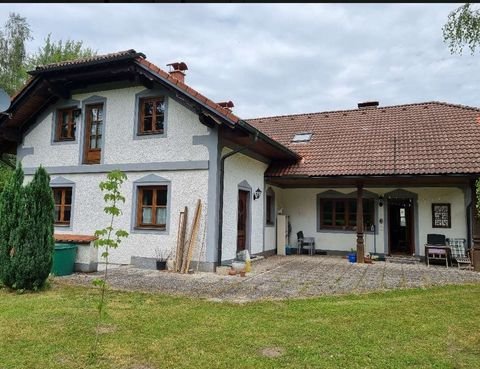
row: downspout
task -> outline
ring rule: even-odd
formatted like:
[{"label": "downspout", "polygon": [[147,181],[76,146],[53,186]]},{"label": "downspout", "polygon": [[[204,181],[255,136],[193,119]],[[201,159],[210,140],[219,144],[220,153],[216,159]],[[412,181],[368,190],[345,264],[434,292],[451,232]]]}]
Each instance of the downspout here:
[{"label": "downspout", "polygon": [[246,146],[237,149],[228,153],[221,157],[220,164],[220,173],[219,196],[219,227],[217,245],[217,267],[221,266],[222,258],[222,248],[223,226],[223,210],[224,188],[224,174],[225,160],[229,157],[242,152],[250,148],[257,142],[258,138],[258,132],[256,132],[251,143]]}]

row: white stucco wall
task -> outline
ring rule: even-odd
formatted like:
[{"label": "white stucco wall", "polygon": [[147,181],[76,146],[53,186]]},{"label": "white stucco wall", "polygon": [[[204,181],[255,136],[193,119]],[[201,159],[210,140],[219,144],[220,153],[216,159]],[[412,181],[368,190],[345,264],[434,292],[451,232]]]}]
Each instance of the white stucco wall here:
[{"label": "white stucco wall", "polygon": [[[238,185],[243,181],[248,182],[254,192],[259,188],[263,191],[259,200],[253,200],[253,193],[250,199],[251,212],[250,251],[253,254],[263,252],[264,211],[264,173],[267,167],[267,164],[251,158],[242,154],[237,154],[225,160],[224,198],[223,219],[222,252],[222,259],[227,260],[235,258],[237,245],[238,194]],[[224,149],[222,155],[229,153],[230,149]]]},{"label": "white stucco wall", "polygon": [[[165,162],[195,160],[208,160],[208,149],[202,145],[192,145],[192,136],[208,134],[208,128],[198,122],[198,116],[171,98],[167,102],[166,126],[167,136],[163,137],[153,135],[142,139],[134,139],[135,106],[136,102],[135,95],[139,92],[146,90],[143,86],[139,86],[71,95],[73,100],[83,101],[93,96],[98,96],[106,98],[104,133],[104,146],[102,150],[103,164]],[[38,121],[24,138],[23,144],[19,148],[34,148],[34,155],[27,155],[22,162],[24,167],[49,166],[70,166],[79,164],[81,155],[80,138],[84,133],[84,114],[77,130],[77,139],[75,143],[56,143],[52,145],[52,124],[55,108],[55,105],[38,117]]]},{"label": "white stucco wall", "polygon": [[98,249],[93,246],[93,242],[86,244],[78,244],[77,247],[76,259],[75,262],[78,263],[82,264],[87,265],[91,263],[97,263],[98,261],[98,256],[99,254]]},{"label": "white stucco wall", "polygon": [[[123,241],[119,248],[110,252],[110,263],[129,264],[132,256],[154,258],[156,255],[155,251],[157,247],[163,250],[172,249],[175,253],[177,238],[179,214],[187,205],[189,213],[187,232],[188,238],[196,206],[197,200],[201,199],[203,208],[194,256],[194,260],[205,260],[205,256],[199,257],[205,228],[207,210],[208,170],[197,170],[195,171],[172,171],[140,173],[127,173],[129,179],[123,184],[122,193],[126,198],[126,203],[121,205],[123,213],[115,222],[114,227],[126,230],[130,233],[129,237]],[[170,210],[169,234],[143,233],[137,233],[131,229],[133,201],[133,182],[149,174],[154,174],[171,181]],[[75,174],[71,175],[62,175],[62,177],[75,183],[75,192],[71,230],[66,230],[56,226],[55,233],[93,235],[95,230],[106,227],[109,221],[109,217],[103,213],[103,195],[98,186],[100,182],[106,179],[106,174]],[[83,263],[87,256],[86,250],[82,250],[81,258]],[[52,180],[58,176],[52,175]],[[99,258],[99,262],[103,261]]]},{"label": "white stucco wall", "polygon": [[[275,215],[274,213],[275,221],[275,225],[271,226],[265,225],[264,233],[265,251],[276,250],[276,216],[278,212],[283,206],[283,192],[281,188],[269,185],[265,185],[265,192],[269,187],[274,191],[275,195]],[[266,207],[266,201],[265,204]]]},{"label": "white stucco wall", "polygon": [[[425,255],[423,246],[426,242],[428,233],[435,233],[444,234],[448,237],[467,238],[467,223],[465,205],[464,192],[459,188],[454,187],[450,188],[430,187],[432,188],[403,188],[404,190],[418,194],[418,235],[419,245],[415,245],[420,255]],[[332,232],[325,231],[317,232],[317,194],[329,190],[328,188],[303,188],[301,189],[282,189],[282,200],[285,208],[284,212],[290,216],[292,228],[291,242],[296,241],[296,233],[302,229],[305,236],[315,237],[317,249],[343,251],[348,251],[352,248],[356,248],[356,232]],[[451,203],[451,228],[432,228],[432,220],[431,207],[432,203]],[[377,253],[388,253],[388,241],[385,243],[385,212],[386,206],[380,207],[376,204],[377,217],[384,220],[383,224],[377,224],[378,232],[375,237]],[[366,233],[366,252],[374,252],[374,233]],[[365,190],[381,195],[390,192],[396,188],[365,188]],[[346,194],[356,190],[352,188],[330,188],[334,190]]]}]

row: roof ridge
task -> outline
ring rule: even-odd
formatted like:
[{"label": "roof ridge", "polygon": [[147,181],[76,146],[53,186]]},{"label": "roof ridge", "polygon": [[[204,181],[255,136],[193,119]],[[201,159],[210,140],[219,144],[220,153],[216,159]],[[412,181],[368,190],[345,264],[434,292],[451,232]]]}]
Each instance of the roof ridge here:
[{"label": "roof ridge", "polygon": [[316,112],[304,113],[291,114],[268,116],[254,118],[244,119],[247,121],[257,121],[265,119],[282,118],[295,117],[306,116],[310,116],[324,114],[329,114],[350,112],[363,111],[376,110],[396,108],[403,107],[423,105],[434,105],[432,104],[442,105],[465,109],[471,110],[480,111],[480,108],[459,104],[455,104],[446,102],[436,101],[425,101],[427,102],[410,103],[393,105],[385,106],[380,106],[374,109],[359,109],[357,108],[353,109],[333,110]]}]

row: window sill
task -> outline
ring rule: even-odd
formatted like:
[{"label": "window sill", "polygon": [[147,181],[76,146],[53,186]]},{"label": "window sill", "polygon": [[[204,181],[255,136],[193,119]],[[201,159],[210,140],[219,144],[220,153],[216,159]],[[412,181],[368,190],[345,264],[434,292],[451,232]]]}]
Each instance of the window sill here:
[{"label": "window sill", "polygon": [[165,231],[166,229],[166,227],[165,226],[161,227],[149,226],[137,226],[133,228],[137,230],[148,230]]},{"label": "window sill", "polygon": [[149,234],[153,234],[168,235],[169,233],[167,229],[166,228],[150,227],[140,227],[136,226],[136,227],[131,228],[131,233],[137,233],[142,234],[140,233]]},{"label": "window sill", "polygon": [[61,223],[63,224],[58,223],[54,223],[54,227],[56,227],[69,228],[70,226],[70,224],[65,224]]},{"label": "window sill", "polygon": [[152,136],[163,135],[166,133],[163,131],[159,132],[149,132],[143,133],[137,132],[137,136]]},{"label": "window sill", "polygon": [[76,144],[77,142],[77,140],[75,139],[65,139],[61,140],[54,140],[50,142],[54,145],[69,144]]}]

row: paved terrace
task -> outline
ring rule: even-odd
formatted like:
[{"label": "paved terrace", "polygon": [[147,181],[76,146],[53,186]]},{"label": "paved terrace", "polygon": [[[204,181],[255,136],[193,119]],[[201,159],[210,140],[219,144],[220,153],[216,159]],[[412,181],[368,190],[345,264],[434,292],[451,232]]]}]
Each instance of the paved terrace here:
[{"label": "paved terrace", "polygon": [[[252,263],[252,272],[245,277],[233,276],[222,276],[211,273],[178,274],[170,272],[140,269],[129,266],[109,270],[109,285],[114,289],[155,292],[210,299],[216,301],[229,301],[238,302],[269,299],[297,298],[388,290],[402,288],[423,288],[431,286],[450,284],[480,283],[480,273],[466,270],[460,270],[456,267],[434,266],[427,267],[423,264],[402,264],[379,262],[372,264],[351,264],[345,259],[339,257],[317,256],[275,256]],[[101,273],[85,274],[78,273],[67,277],[60,277],[63,283],[86,285],[91,285],[91,281]]]}]

